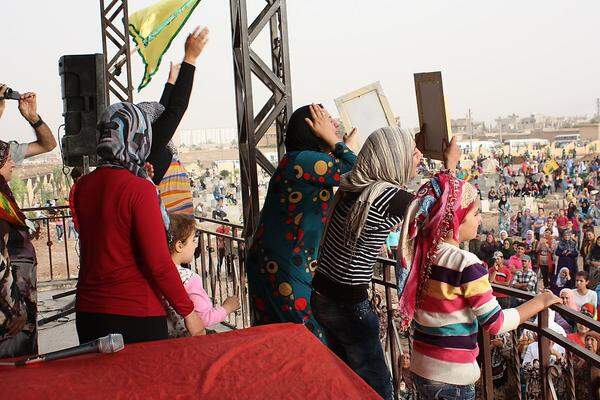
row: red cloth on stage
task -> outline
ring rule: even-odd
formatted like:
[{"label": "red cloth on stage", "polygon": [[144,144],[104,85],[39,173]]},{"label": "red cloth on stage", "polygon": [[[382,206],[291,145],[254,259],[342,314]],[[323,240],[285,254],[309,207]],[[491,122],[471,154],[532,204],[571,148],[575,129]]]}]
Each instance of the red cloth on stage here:
[{"label": "red cloth on stage", "polygon": [[78,277],[76,311],[113,314],[141,317],[166,315],[161,293],[181,316],[185,316],[193,311],[193,305],[186,292],[168,250],[165,228],[162,220],[157,192],[152,182],[136,176],[127,170],[102,167],[79,179],[74,193],[73,206],[78,219],[81,251],[81,266]]},{"label": "red cloth on stage", "polygon": [[115,354],[93,354],[17,368],[13,367],[0,367],[3,382],[13,382],[3,386],[2,396],[8,399],[169,399],[350,399],[381,399],[371,388],[302,325],[288,323],[268,325],[213,335],[125,345],[125,349]]}]

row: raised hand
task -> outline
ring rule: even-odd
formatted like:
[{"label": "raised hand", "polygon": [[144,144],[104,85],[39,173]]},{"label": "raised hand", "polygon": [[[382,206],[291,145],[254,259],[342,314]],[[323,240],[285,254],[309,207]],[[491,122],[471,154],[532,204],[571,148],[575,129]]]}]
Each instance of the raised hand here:
[{"label": "raised hand", "polygon": [[444,152],[444,163],[446,168],[452,170],[456,169],[457,164],[460,160],[461,153],[460,149],[457,144],[456,136],[454,136],[449,143],[446,141]]},{"label": "raised hand", "polygon": [[21,114],[28,122],[33,123],[38,122],[37,108],[36,93],[29,92],[24,94],[20,96],[18,108]]},{"label": "raised hand", "polygon": [[181,63],[173,64],[173,62],[170,62],[170,68],[168,80],[168,83],[173,84],[175,84],[176,81],[181,67]]},{"label": "raised hand", "polygon": [[353,128],[350,133],[348,133],[344,134],[343,140],[346,145],[355,153],[357,153],[359,149],[358,140],[359,136],[358,133],[357,128]]},{"label": "raised hand", "polygon": [[[5,92],[8,87],[6,84],[0,84],[0,97],[3,97]],[[0,101],[0,117],[1,117],[5,108],[5,100],[3,99],[1,100]]]},{"label": "raised hand", "polygon": [[199,57],[208,41],[208,37],[209,31],[206,27],[201,30],[199,26],[197,26],[193,33],[189,34],[186,40],[185,45],[185,49],[184,62],[194,65],[198,57]]},{"label": "raised hand", "polygon": [[309,106],[311,118],[305,118],[306,122],[316,136],[324,141],[332,150],[340,140],[337,134],[337,130],[332,119],[322,106],[313,104]]}]

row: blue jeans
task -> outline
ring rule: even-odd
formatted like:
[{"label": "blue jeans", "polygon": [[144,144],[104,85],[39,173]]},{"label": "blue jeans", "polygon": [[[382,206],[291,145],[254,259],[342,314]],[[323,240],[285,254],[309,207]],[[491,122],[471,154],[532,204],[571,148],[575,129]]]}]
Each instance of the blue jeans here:
[{"label": "blue jeans", "polygon": [[457,385],[440,382],[427,379],[413,373],[412,376],[413,383],[421,399],[432,400],[475,400],[476,393],[474,384],[468,385]]},{"label": "blue jeans", "polygon": [[313,290],[311,298],[311,307],[317,321],[321,324],[329,343],[329,348],[353,370],[380,395],[386,400],[393,399],[393,388],[391,376],[385,361],[384,354],[379,337],[379,318],[375,313],[369,300],[354,304],[338,303]]}]

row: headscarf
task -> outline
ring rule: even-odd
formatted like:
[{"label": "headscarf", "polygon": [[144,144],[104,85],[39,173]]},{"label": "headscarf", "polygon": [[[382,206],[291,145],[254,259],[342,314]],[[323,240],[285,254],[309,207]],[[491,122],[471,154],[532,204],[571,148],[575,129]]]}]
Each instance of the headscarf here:
[{"label": "headscarf", "polygon": [[535,240],[534,231],[532,230],[527,230],[526,233],[525,243],[528,245],[531,245]]},{"label": "headscarf", "polygon": [[[15,200],[13,193],[4,176],[0,174],[0,218],[8,223],[15,228],[20,229],[27,229],[27,217],[23,214]],[[5,165],[10,153],[10,143],[5,142],[0,140],[0,169]]]},{"label": "headscarf", "polygon": [[577,245],[575,241],[569,238],[570,239],[565,240],[563,235],[567,232],[571,233],[569,232],[571,231],[565,231],[559,240],[558,249],[562,251],[562,252],[569,251],[574,254],[577,250]]},{"label": "headscarf", "polygon": [[[121,102],[109,106],[102,115],[99,125],[99,138],[97,148],[97,153],[100,158],[99,167],[106,167],[127,169],[135,175],[144,179],[150,179],[144,166],[145,162],[151,151],[152,135],[151,121],[147,114],[138,106],[127,102]],[[164,226],[168,233],[169,225],[169,219],[164,205],[156,192]]]},{"label": "headscarf", "polygon": [[559,293],[559,297],[566,297],[567,299],[567,303],[565,306],[573,310],[579,311],[576,303],[575,302],[574,295],[572,290],[568,288],[563,288]]},{"label": "headscarf", "polygon": [[154,124],[160,117],[165,110],[165,106],[159,102],[140,102],[135,105],[142,111],[146,114],[150,122],[150,124]]},{"label": "headscarf", "polygon": [[409,182],[413,168],[413,151],[416,146],[411,134],[397,127],[384,127],[377,130],[369,135],[358,155],[356,163],[350,172],[342,176],[340,182],[340,189],[336,195],[336,202],[346,192],[361,193],[351,208],[347,216],[345,236],[347,244],[354,244],[359,238],[367,218],[372,203],[388,188],[401,188]]},{"label": "headscarf", "polygon": [[[569,269],[566,267],[562,267],[556,277],[556,286],[559,288],[564,287],[569,280],[571,280],[570,273]],[[566,270],[566,278],[562,278],[561,273]]]},{"label": "headscarf", "polygon": [[591,318],[594,318],[595,310],[595,308],[593,304],[591,303],[586,303],[581,306],[580,311],[583,314]]},{"label": "headscarf", "polygon": [[[147,115],[151,125],[155,124],[155,123],[161,116],[165,110],[165,106],[159,102],[140,102],[135,105],[139,108]],[[166,147],[172,156],[178,156],[178,151],[172,140],[169,140]]]},{"label": "headscarf", "polygon": [[506,195],[502,195],[500,198],[498,206],[499,210],[500,208],[504,208],[507,204],[508,202],[507,197]]},{"label": "headscarf", "polygon": [[451,174],[443,172],[437,174],[433,177],[419,189],[416,197],[407,209],[402,228],[401,243],[399,250],[398,265],[396,269],[398,284],[398,291],[400,298],[400,311],[402,318],[402,328],[406,329],[412,320],[416,309],[419,305],[430,275],[430,268],[434,261],[436,252],[440,243],[451,233],[453,240],[459,240],[459,228],[469,210],[475,205],[478,198],[477,190],[470,184],[455,177]]},{"label": "headscarf", "polygon": [[303,106],[294,111],[289,120],[286,130],[284,141],[287,153],[297,151],[313,151],[322,152],[327,146],[323,140],[317,137],[305,121],[305,118],[311,118],[310,110],[309,106]]},{"label": "headscarf", "polygon": [[144,179],[149,178],[143,166],[150,153],[152,138],[152,130],[149,118],[139,107],[131,103],[122,102],[111,105],[103,112],[99,126],[99,138],[97,148],[97,153],[100,158],[99,166],[104,167],[123,168]]}]

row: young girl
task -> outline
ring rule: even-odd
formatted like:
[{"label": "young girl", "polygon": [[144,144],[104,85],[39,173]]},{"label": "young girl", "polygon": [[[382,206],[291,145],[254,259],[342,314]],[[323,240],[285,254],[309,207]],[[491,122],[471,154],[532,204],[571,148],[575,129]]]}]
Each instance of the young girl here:
[{"label": "young girl", "polygon": [[475,399],[475,383],[479,378],[480,372],[476,359],[478,353],[477,336],[479,324],[493,336],[510,331],[543,309],[561,301],[548,290],[516,308],[502,310],[493,294],[483,262],[470,252],[460,249],[459,244],[474,238],[481,221],[477,191],[472,185],[458,179],[450,173],[444,172],[436,175],[418,190],[417,196],[407,210],[403,224],[399,267],[397,268],[401,315],[404,329],[414,320],[413,351],[411,365],[415,386],[422,398]]},{"label": "young girl", "polygon": [[[185,288],[194,305],[195,312],[199,314],[206,327],[219,323],[225,320],[228,314],[240,309],[239,297],[235,296],[228,297],[221,306],[214,307],[211,299],[203,288],[201,276],[180,265],[190,263],[194,260],[194,253],[197,243],[195,235],[196,230],[194,218],[186,215],[172,214],[170,218],[169,237],[169,248],[173,262],[176,266]],[[175,337],[189,336],[181,318],[168,306],[169,337]]]}]

